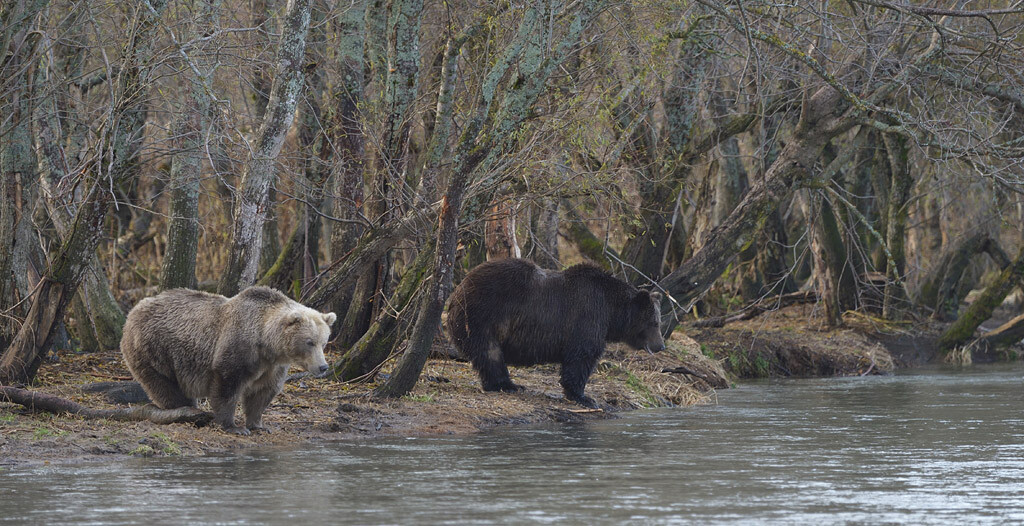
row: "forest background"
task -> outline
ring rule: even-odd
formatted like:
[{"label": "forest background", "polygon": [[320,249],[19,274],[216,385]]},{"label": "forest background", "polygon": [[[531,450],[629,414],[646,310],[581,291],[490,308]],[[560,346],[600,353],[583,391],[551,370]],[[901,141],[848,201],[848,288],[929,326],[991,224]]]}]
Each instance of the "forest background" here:
[{"label": "forest background", "polygon": [[[443,308],[454,282],[486,259],[522,256],[554,270],[587,259],[634,283],[665,292],[664,331],[699,318],[814,301],[824,326],[840,326],[851,312],[886,320],[955,320],[939,341],[942,351],[961,349],[1024,275],[1024,5],[1015,1],[895,2],[868,0],[789,2],[551,0],[532,2],[386,0],[5,0],[0,12],[0,383],[31,383],[48,351],[117,349],[126,311],[138,300],[169,288],[190,286],[230,296],[253,283],[274,287],[310,306],[339,313],[331,344],[342,356],[329,373],[342,380],[371,377],[389,357],[398,363],[378,394],[401,395],[413,388],[438,332]],[[1000,345],[1020,340],[1020,315],[1005,326]],[[964,310],[960,301],[979,285],[985,291]]]}]

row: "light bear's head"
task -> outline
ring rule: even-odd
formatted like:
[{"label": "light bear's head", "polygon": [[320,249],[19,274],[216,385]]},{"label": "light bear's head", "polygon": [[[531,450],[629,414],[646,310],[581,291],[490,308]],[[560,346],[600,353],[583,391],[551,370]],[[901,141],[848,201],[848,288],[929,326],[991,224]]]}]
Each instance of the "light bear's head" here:
[{"label": "light bear's head", "polygon": [[271,336],[279,343],[283,361],[296,365],[305,371],[317,374],[326,372],[328,368],[323,351],[329,339],[332,324],[336,321],[337,317],[333,312],[323,313],[299,304],[295,304],[281,315],[279,323],[275,329],[278,333]]}]

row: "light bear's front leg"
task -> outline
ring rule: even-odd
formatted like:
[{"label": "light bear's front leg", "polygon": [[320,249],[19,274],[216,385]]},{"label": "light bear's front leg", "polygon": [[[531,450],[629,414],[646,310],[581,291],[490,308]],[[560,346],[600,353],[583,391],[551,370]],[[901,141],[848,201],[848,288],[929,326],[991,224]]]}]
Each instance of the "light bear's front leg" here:
[{"label": "light bear's front leg", "polygon": [[237,376],[225,375],[215,371],[215,383],[210,401],[214,416],[214,421],[222,427],[227,432],[243,435],[251,434],[246,428],[235,426],[234,414],[241,394],[242,381]]},{"label": "light bear's front leg", "polygon": [[243,404],[246,420],[246,427],[251,431],[270,432],[263,426],[262,419],[263,414],[275,396],[281,392],[287,377],[288,366],[278,366],[268,371],[245,389]]}]

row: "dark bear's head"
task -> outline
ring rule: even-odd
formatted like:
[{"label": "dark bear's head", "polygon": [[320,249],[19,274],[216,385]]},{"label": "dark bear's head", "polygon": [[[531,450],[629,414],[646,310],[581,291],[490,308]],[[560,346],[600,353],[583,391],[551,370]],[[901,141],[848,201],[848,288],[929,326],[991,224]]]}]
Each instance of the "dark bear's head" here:
[{"label": "dark bear's head", "polygon": [[636,349],[643,349],[653,353],[664,350],[665,344],[660,328],[660,305],[662,297],[661,293],[639,290],[632,298],[630,308],[630,324],[626,329],[624,340],[627,344]]}]

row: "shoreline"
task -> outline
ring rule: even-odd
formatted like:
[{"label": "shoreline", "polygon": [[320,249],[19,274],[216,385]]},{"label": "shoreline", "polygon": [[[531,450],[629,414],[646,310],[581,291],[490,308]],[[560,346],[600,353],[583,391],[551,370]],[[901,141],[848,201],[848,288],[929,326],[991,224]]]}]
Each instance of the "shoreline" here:
[{"label": "shoreline", "polygon": [[[271,432],[244,436],[230,435],[213,426],[197,427],[190,424],[159,425],[149,422],[119,422],[31,412],[16,404],[0,403],[0,470],[42,464],[117,461],[134,456],[194,456],[235,450],[393,436],[436,436],[470,434],[499,428],[550,422],[571,422],[615,418],[621,412],[644,408],[692,405],[709,402],[717,389],[730,387],[734,380],[768,376],[845,376],[887,373],[928,362],[906,351],[928,341],[932,333],[887,335],[858,326],[824,332],[807,325],[805,314],[798,310],[774,315],[772,319],[732,324],[713,330],[692,330],[689,336],[677,331],[667,342],[666,351],[652,355],[611,343],[586,389],[602,409],[590,410],[564,399],[558,381],[558,365],[511,368],[513,379],[528,389],[520,393],[484,393],[469,363],[445,359],[431,359],[413,393],[399,399],[380,400],[372,397],[373,383],[342,384],[326,379],[302,378],[288,384],[266,412],[266,422]],[[59,363],[45,363],[33,389],[68,398],[90,407],[115,407],[100,394],[83,392],[81,385],[127,377],[118,351],[64,356]]]}]

